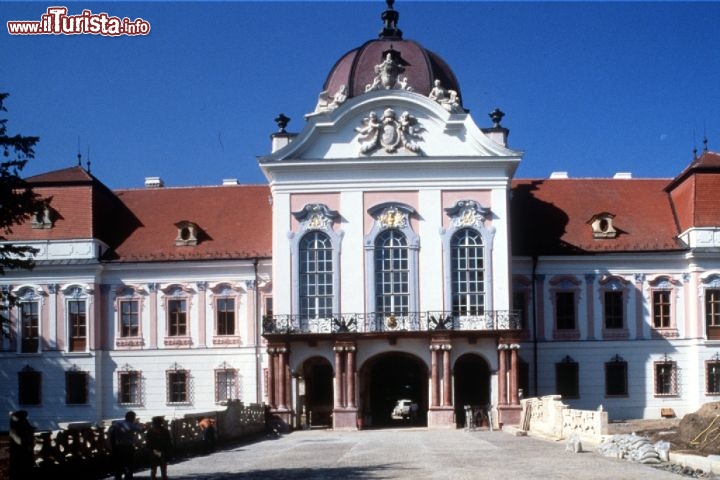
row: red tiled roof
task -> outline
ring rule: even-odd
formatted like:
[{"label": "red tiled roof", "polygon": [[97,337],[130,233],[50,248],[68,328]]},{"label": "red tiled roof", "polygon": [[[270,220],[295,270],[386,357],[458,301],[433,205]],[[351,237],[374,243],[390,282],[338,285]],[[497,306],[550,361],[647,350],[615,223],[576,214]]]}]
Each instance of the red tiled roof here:
[{"label": "red tiled roof", "polygon": [[[670,251],[683,249],[676,239],[678,234],[668,194],[665,189],[670,179],[524,179],[514,181],[511,202],[513,253],[517,255],[547,254],[569,254],[644,251]],[[614,238],[594,238],[591,227],[587,222],[595,215],[605,212],[614,215],[613,224],[619,234]]]},{"label": "red tiled roof", "polygon": [[670,193],[678,220],[680,230],[684,231],[691,227],[715,227],[720,225],[720,203],[717,198],[720,190],[720,154],[705,151],[701,156],[697,158],[679,175],[667,186],[666,190]]},{"label": "red tiled roof", "polygon": [[[271,206],[268,201],[270,193],[268,186],[254,185],[227,185],[217,186],[177,188],[152,188],[115,191],[118,197],[135,217],[136,225],[118,229],[129,232],[128,236],[120,241],[110,260],[124,262],[149,261],[200,260],[241,259],[271,256],[272,235],[271,230]],[[199,243],[194,246],[175,246],[175,239],[179,231],[175,224],[181,221],[194,222],[202,232]]]}]

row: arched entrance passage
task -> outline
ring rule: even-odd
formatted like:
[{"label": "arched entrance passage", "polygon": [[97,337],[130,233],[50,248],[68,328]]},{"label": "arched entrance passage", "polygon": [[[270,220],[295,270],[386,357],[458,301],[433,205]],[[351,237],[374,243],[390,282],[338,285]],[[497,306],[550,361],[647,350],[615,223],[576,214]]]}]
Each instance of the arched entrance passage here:
[{"label": "arched entrance passage", "polygon": [[[426,413],[428,409],[428,371],[426,365],[418,358],[412,355],[404,353],[384,353],[369,359],[360,370],[360,414],[365,427],[387,427],[427,425]],[[406,400],[417,405],[417,415],[400,416],[393,416],[393,411],[398,402]]]},{"label": "arched entrance passage", "polygon": [[302,371],[304,386],[301,384],[298,389],[299,398],[298,407],[298,412],[301,416],[301,425],[332,427],[333,391],[333,369],[329,361],[322,357],[313,357],[302,363]]},{"label": "arched entrance passage", "polygon": [[454,400],[456,424],[459,428],[465,426],[465,405],[480,406],[486,406],[490,404],[490,369],[488,363],[480,356],[473,354],[465,354],[458,358],[455,363],[454,370]]}]

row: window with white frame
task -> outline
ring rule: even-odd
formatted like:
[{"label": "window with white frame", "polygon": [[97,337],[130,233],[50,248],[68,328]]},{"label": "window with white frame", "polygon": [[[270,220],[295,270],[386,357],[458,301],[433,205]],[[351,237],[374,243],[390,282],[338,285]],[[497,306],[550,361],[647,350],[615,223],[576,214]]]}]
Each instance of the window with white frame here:
[{"label": "window with white frame", "polygon": [[714,275],[703,281],[705,289],[705,329],[708,340],[720,340],[720,276]]},{"label": "window with white frame", "polygon": [[610,361],[605,363],[605,397],[626,397],[628,394],[628,364],[623,358],[617,355]]},{"label": "window with white frame", "polygon": [[720,395],[720,355],[716,354],[713,358],[705,362],[705,377],[706,395]]},{"label": "window with white frame", "polygon": [[305,318],[331,318],[333,311],[333,298],[334,294],[333,287],[333,249],[331,240],[326,233],[319,231],[311,231],[303,236],[299,245],[299,251],[300,317]]},{"label": "window with white frame", "polygon": [[375,242],[375,300],[376,312],[384,314],[406,315],[409,310],[409,254],[407,240],[404,234],[396,229],[387,229],[377,236]]},{"label": "window with white frame", "polygon": [[668,338],[673,338],[677,336],[677,332],[674,314],[674,286],[677,282],[666,276],[661,276],[650,282],[649,304],[650,302],[652,334],[657,337]]},{"label": "window with white frame", "polygon": [[186,336],[188,333],[187,310],[187,299],[169,299],[167,302],[167,309],[168,323],[167,328],[168,332],[168,336]]},{"label": "window with white frame", "polygon": [[485,311],[485,293],[483,243],[481,234],[474,229],[464,228],[456,232],[451,240],[452,310],[453,315],[483,315]]},{"label": "window with white frame", "polygon": [[34,369],[28,365],[19,372],[18,373],[18,401],[19,405],[41,405],[42,393],[42,376],[41,372]]},{"label": "window with white frame", "polygon": [[573,276],[564,275],[550,279],[550,292],[554,313],[554,322],[553,335],[555,339],[564,340],[573,340],[579,338],[578,312],[578,306],[580,295],[580,280]]},{"label": "window with white frame", "polygon": [[167,404],[191,404],[191,381],[190,372],[176,364],[170,369],[166,371],[167,395]]},{"label": "window with white frame", "polygon": [[556,392],[564,398],[579,398],[579,364],[573,360],[570,356],[566,356],[562,361],[555,364],[556,382]]},{"label": "window with white frame", "polygon": [[604,301],[603,305],[604,309],[604,328],[609,330],[614,329],[622,329],[625,327],[624,314],[624,298],[623,291],[620,290],[604,291]]},{"label": "window with white frame", "polygon": [[86,351],[87,347],[87,324],[86,301],[81,299],[73,299],[66,302],[69,333],[69,343],[68,347],[70,352],[77,352]]},{"label": "window with white frame", "polygon": [[139,301],[135,299],[124,299],[119,301],[120,319],[120,337],[125,338],[139,336],[140,331],[139,312]]},{"label": "window with white frame", "polygon": [[677,370],[677,364],[666,357],[663,360],[654,362],[655,396],[676,396],[678,393]]},{"label": "window with white frame", "polygon": [[118,372],[118,403],[122,405],[142,405],[143,403],[142,373],[126,365],[126,368]]},{"label": "window with white frame", "polygon": [[221,367],[215,370],[215,402],[220,403],[239,399],[239,377],[237,369],[231,368],[228,364],[223,364]]},{"label": "window with white frame", "polygon": [[40,346],[40,335],[39,312],[39,302],[34,300],[21,301],[18,306],[18,310],[20,329],[20,349],[21,353],[38,353]]},{"label": "window with white frame", "polygon": [[66,404],[71,405],[83,405],[88,403],[89,381],[89,376],[88,372],[81,371],[78,369],[73,369],[65,372]]},{"label": "window with white frame", "polygon": [[216,310],[216,335],[223,336],[232,336],[236,334],[235,298],[231,297],[218,297],[215,302]]}]

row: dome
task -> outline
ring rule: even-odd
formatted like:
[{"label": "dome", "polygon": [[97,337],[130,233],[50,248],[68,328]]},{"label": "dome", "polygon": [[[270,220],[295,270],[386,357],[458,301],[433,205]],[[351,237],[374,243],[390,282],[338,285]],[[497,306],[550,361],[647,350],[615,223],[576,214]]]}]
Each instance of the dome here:
[{"label": "dome", "polygon": [[[328,99],[342,97],[342,101],[362,94],[370,90],[399,89],[409,90],[429,97],[434,90],[449,99],[452,94],[455,110],[459,110],[461,99],[459,85],[454,74],[445,61],[433,52],[424,48],[416,41],[403,39],[401,30],[397,29],[398,12],[392,9],[393,0],[387,0],[388,8],[382,15],[384,26],[377,39],[371,40],[343,55],[332,68],[324,84],[323,93]],[[441,99],[435,99],[442,104]]]}]

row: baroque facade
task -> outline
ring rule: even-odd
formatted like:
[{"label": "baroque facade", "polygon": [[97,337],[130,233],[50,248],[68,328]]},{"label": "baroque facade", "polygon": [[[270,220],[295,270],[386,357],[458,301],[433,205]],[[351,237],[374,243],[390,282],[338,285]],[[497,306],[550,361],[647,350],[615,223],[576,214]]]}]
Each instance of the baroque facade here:
[{"label": "baroque facade", "polygon": [[[466,406],[488,408],[495,423],[518,423],[521,397],[558,394],[573,408],[606,409],[611,419],[655,417],[670,411],[682,416],[720,394],[720,205],[714,194],[720,186],[720,155],[704,150],[675,179],[635,179],[624,173],[608,179],[573,179],[559,174],[547,179],[513,179],[523,153],[509,147],[502,111],[494,110],[485,129],[471,117],[452,69],[436,54],[403,37],[390,1],[379,36],[346,53],[334,64],[301,133],[287,133],[285,117],[277,117],[280,131],[272,135],[272,152],[258,161],[269,184],[169,188],[150,178],[143,189],[111,190],[79,165],[27,179],[39,194],[53,200],[33,220],[15,229],[8,240],[37,247],[35,270],[7,272],[1,283],[21,300],[8,314],[13,323],[0,351],[6,410],[27,409],[38,428],[56,428],[58,423],[116,418],[132,407],[141,418],[213,411],[230,399],[267,404],[273,414],[294,428],[322,425],[351,429],[411,423],[449,429],[464,424]],[[418,406],[411,420],[392,416],[398,401]]]}]

